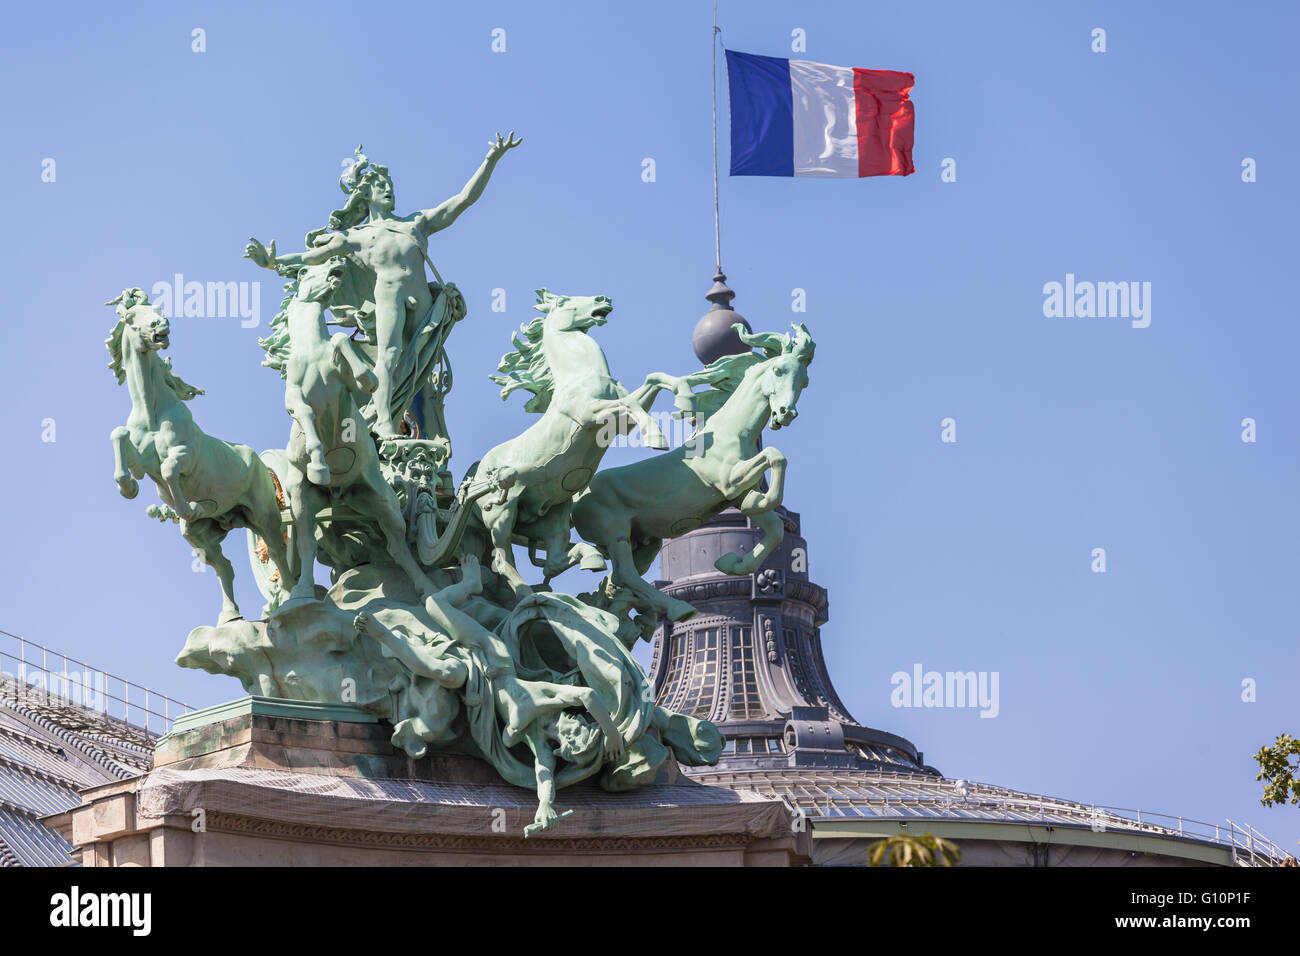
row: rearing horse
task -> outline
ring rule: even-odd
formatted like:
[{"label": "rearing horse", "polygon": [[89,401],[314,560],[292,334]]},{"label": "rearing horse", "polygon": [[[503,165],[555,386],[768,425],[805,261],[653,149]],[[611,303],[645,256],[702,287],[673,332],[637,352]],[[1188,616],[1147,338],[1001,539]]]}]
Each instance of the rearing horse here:
[{"label": "rearing horse", "polygon": [[221,542],[233,527],[247,527],[263,539],[286,587],[292,584],[279,507],[271,472],[250,447],[210,437],[197,426],[184,402],[204,392],[180,379],[157,353],[169,345],[170,322],[140,289],[132,287],[110,302],[120,318],[106,342],[112,360],[109,365],[119,384],[126,382],[133,407],[126,423],[110,433],[115,455],[115,479],[124,498],[134,498],[139,492],[138,480],[146,474],[154,480],[160,497],[176,513],[183,537],[217,573],[223,599],[219,625],[242,617],[233,597],[233,567],[221,551]]},{"label": "rearing horse", "polygon": [[[645,610],[680,621],[696,613],[694,606],[663,594],[643,579],[664,538],[685,534],[733,504],[765,533],[747,556],[728,552],[714,564],[722,572],[737,575],[753,573],[784,537],[783,521],[773,511],[782,501],[787,461],[775,447],[759,448],[759,439],[766,423],[775,430],[790,424],[797,415],[797,400],[808,383],[808,368],[816,346],[804,325],[797,325],[793,336],[771,333],[749,335],[741,325],[734,325],[744,344],[764,350],[721,357],[703,371],[681,379],[687,386],[708,383],[713,388],[686,400],[697,429],[689,440],[671,452],[597,474],[571,508],[577,532],[611,560],[613,583],[634,592]],[[757,488],[765,471],[771,470],[771,486],[765,493]]]},{"label": "rearing horse", "polygon": [[[548,580],[576,564],[595,570],[603,569],[603,561],[588,544],[570,545],[570,512],[573,496],[587,486],[615,435],[624,434],[639,425],[646,446],[662,450],[669,446],[647,412],[659,390],[677,387],[678,378],[653,372],[638,389],[630,394],[612,375],[601,347],[586,331],[605,322],[613,306],[606,296],[585,297],[556,295],[541,288],[535,308],[543,314],[513,336],[517,351],[504,356],[492,381],[502,386],[502,398],[521,388],[534,393],[524,408],[543,416],[520,435],[491,449],[469,472],[480,478],[495,475],[514,482],[505,493],[482,498],[473,506],[491,541],[492,567],[521,597],[532,592],[513,565],[512,542],[524,543]],[[539,544],[547,551],[544,564],[534,557]]]}]

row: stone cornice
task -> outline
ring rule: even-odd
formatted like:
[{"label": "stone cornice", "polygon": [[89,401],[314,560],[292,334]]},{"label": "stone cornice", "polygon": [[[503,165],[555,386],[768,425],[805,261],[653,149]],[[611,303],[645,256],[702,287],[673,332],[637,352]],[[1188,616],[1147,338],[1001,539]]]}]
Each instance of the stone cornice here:
[{"label": "stone cornice", "polygon": [[243,833],[271,839],[384,848],[505,852],[520,854],[550,855],[557,851],[574,852],[633,852],[637,851],[709,849],[742,849],[760,837],[744,833],[731,833],[654,837],[555,837],[543,835],[527,839],[512,835],[475,835],[363,830],[293,823],[219,812],[209,812],[206,816],[206,829],[210,832]]},{"label": "stone cornice", "polygon": [[[750,599],[753,587],[750,576],[717,575],[674,583],[663,584],[660,589],[672,597],[694,604],[715,600],[739,598]],[[770,600],[793,601],[806,604],[813,608],[819,623],[823,621],[828,604],[828,594],[825,589],[811,581],[787,580],[784,586],[784,594]]]}]

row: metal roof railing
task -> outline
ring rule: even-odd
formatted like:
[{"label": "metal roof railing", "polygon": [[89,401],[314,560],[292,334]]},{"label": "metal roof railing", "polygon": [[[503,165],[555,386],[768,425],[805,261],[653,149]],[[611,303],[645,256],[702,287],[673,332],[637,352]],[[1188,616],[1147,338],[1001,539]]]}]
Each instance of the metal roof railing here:
[{"label": "metal roof railing", "polygon": [[194,708],[158,692],[102,670],[6,631],[0,629],[0,693],[13,696],[17,701],[42,706],[63,706],[91,712],[110,721],[120,722],[153,738],[169,732],[175,719]]},{"label": "metal roof railing", "polygon": [[1008,820],[1080,826],[1094,829],[1144,833],[1217,845],[1230,849],[1235,866],[1272,866],[1295,865],[1296,857],[1248,825],[1226,820],[1224,824],[1213,824],[1184,817],[1132,809],[1081,803],[973,781],[874,771],[826,772],[813,770],[743,770],[706,774],[712,781],[731,787],[746,787],[779,798],[810,817],[829,818],[864,814],[879,819],[954,818],[991,821]]},{"label": "metal roof railing", "polygon": [[972,796],[988,794],[994,798],[990,802],[995,806],[1015,806],[1021,810],[1032,809],[1035,797],[1040,813],[1054,813],[1083,817],[1082,821],[1095,829],[1116,829],[1157,833],[1230,847],[1233,851],[1234,861],[1240,865],[1281,865],[1295,857],[1248,825],[1225,820],[1226,826],[1173,815],[1135,809],[1092,804],[1088,805],[1041,795],[1027,795],[1005,788],[971,781],[965,785],[968,801]]}]

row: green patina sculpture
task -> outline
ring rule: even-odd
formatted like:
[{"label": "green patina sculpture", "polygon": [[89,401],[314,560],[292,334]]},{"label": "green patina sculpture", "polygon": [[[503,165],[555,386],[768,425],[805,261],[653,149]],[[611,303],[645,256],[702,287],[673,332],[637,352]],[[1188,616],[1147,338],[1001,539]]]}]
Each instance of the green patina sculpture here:
[{"label": "green patina sculpture", "polygon": [[[339,180],[348,202],[330,215],[328,228],[308,232],[305,252],[276,256],[274,241],[269,248],[252,238],[244,254],[260,266],[290,273],[303,265],[317,265],[337,256],[346,256],[351,265],[344,288],[336,294],[332,311],[341,324],[359,327],[366,335],[368,356],[378,379],[373,401],[367,404],[364,415],[378,437],[398,435],[403,414],[417,393],[423,395],[425,419],[431,430],[445,436],[442,401],[451,383],[444,345],[452,325],[466,315],[465,302],[453,285],[442,283],[427,253],[428,236],[449,226],[481,196],[498,161],[509,150],[522,143],[511,135],[496,138],[479,168],[460,193],[437,206],[399,219],[394,213],[396,192],[387,167],[371,163],[358,145],[354,162]],[[436,283],[426,281],[425,264],[434,272]],[[278,367],[281,360],[272,352],[267,363]],[[275,334],[265,344],[273,348],[280,343]]]},{"label": "green patina sculpture", "polygon": [[[395,219],[392,179],[361,153],[340,182],[349,199],[296,255],[280,256],[253,240],[244,254],[288,279],[287,296],[263,345],[268,365],[285,376],[286,446],[261,452],[213,439],[198,429],[184,404],[201,392],[180,380],[157,352],[169,346],[169,320],[136,288],[113,300],[119,319],[108,341],[115,377],[128,383],[133,407],[126,426],[114,430],[115,478],[124,497],[136,496],[139,476],[153,476],[162,502],[149,515],[179,522],[186,540],[216,569],[223,596],[217,624],[192,630],[177,663],[236,677],[250,693],[297,700],[355,704],[392,723],[394,745],[416,758],[430,752],[467,754],[489,762],[507,782],[537,791],[539,808],[526,837],[557,825],[556,789],[590,778],[612,791],[652,784],[666,759],[697,765],[717,762],[723,741],[711,723],[658,708],[648,678],[630,651],[663,614],[681,620],[695,609],[654,589],[642,577],[663,539],[690,530],[730,505],[742,509],[765,533],[753,552],[719,560],[724,573],[751,574],[780,541],[785,457],[759,441],[764,427],[791,423],[815,348],[807,330],[741,336],[751,350],[682,376],[653,372],[631,393],[616,380],[591,330],[605,323],[613,308],[608,298],[537,293],[540,316],[521,328],[493,378],[505,399],[518,388],[532,393],[524,409],[539,416],[522,434],[487,451],[454,485],[443,405],[451,381],[446,336],[467,309],[455,286],[425,278],[427,236],[445,227],[480,196],[498,159],[520,141],[497,136],[483,164],[461,193],[437,208]],[[233,570],[219,543],[235,527],[246,527],[253,577],[267,601],[261,620],[245,619],[233,601]],[[650,409],[665,389],[696,430],[684,446],[670,451]],[[597,470],[611,443],[638,428],[649,457],[621,468]],[[611,569],[592,591],[575,597],[552,591],[550,580],[572,566],[601,571]],[[523,546],[543,579],[530,585],[514,564],[513,546]],[[329,587],[314,583],[317,563],[329,569]]]},{"label": "green patina sculpture", "polygon": [[[794,337],[775,333],[750,335],[738,324],[735,328],[744,344],[763,348],[764,357],[752,352],[723,356],[701,372],[684,378],[687,385],[710,384],[711,390],[680,402],[697,428],[688,441],[672,452],[597,474],[573,506],[572,518],[577,531],[612,560],[612,582],[637,594],[650,612],[681,620],[694,615],[694,607],[654,589],[643,578],[665,538],[687,533],[731,505],[738,508],[765,532],[749,555],[726,554],[715,563],[719,571],[739,575],[754,573],[783,538],[785,526],[773,510],[782,502],[786,459],[775,447],[758,447],[763,427],[770,421],[773,430],[787,426],[797,414],[797,399],[808,382],[807,369],[816,347],[805,326],[797,326]],[[757,486],[769,470],[772,482],[765,492]]]},{"label": "green patina sculpture", "polygon": [[[517,481],[504,498],[479,500],[477,514],[491,541],[493,570],[506,579],[521,596],[532,591],[515,569],[511,544],[517,540],[527,545],[534,563],[543,568],[546,581],[577,564],[588,570],[604,570],[604,563],[589,544],[570,545],[570,510],[573,497],[587,486],[614,437],[640,426],[647,447],[665,449],[668,443],[647,413],[659,391],[677,386],[676,378],[655,372],[631,395],[612,375],[602,349],[587,333],[593,327],[604,324],[613,307],[608,298],[555,295],[539,289],[537,310],[544,313],[513,336],[518,351],[503,357],[493,381],[502,386],[502,398],[521,388],[534,394],[524,407],[543,416],[522,434],[491,449],[476,468],[509,469]],[[539,544],[546,552],[545,562],[536,559]]]},{"label": "green patina sculpture", "polygon": [[[316,526],[325,507],[331,508],[331,522],[351,519],[379,528],[387,554],[423,595],[434,587],[413,557],[406,539],[406,526],[394,492],[382,474],[376,443],[361,422],[357,397],[375,391],[375,374],[362,369],[344,332],[330,338],[323,310],[342,281],[346,262],[333,256],[322,264],[304,266],[299,274],[297,293],[286,309],[291,338],[286,405],[294,420],[286,450],[289,467],[283,483],[292,519],[292,535],[300,569],[313,569],[317,554]],[[311,573],[301,573],[288,601],[316,601]]]},{"label": "green patina sculpture", "polygon": [[170,323],[139,288],[130,288],[108,303],[116,306],[118,320],[106,342],[115,379],[127,384],[132,406],[126,425],[112,430],[115,465],[114,477],[124,498],[134,498],[139,492],[138,480],[146,474],[153,479],[161,499],[180,523],[182,534],[204,562],[214,567],[222,590],[221,623],[241,618],[233,593],[234,570],[220,545],[232,527],[246,527],[265,538],[270,556],[284,581],[292,581],[280,526],[280,511],[271,473],[248,446],[228,443],[205,434],[195,423],[185,403],[204,392],[184,382],[158,354],[170,344]]}]

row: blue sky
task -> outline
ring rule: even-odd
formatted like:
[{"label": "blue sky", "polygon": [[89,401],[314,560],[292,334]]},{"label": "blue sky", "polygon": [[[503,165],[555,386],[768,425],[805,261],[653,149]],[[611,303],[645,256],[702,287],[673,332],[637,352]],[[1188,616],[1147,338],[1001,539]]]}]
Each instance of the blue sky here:
[{"label": "blue sky", "polygon": [[[723,263],[750,324],[775,331],[805,320],[820,345],[797,423],[775,440],[791,460],[786,505],[802,513],[813,575],[832,595],[824,650],[842,697],[859,720],[909,737],[944,773],[1098,803],[1253,824],[1286,846],[1300,838],[1300,807],[1261,808],[1252,752],[1296,725],[1300,426],[1297,416],[1296,236],[1295,5],[1127,4],[786,4],[722,2],[723,39],[734,50],[915,73],[916,175],[862,180],[723,179]],[[172,665],[189,629],[216,618],[215,576],[193,573],[178,533],[143,516],[153,488],[128,503],[115,490],[108,436],[130,407],[105,367],[112,295],[167,279],[262,282],[260,327],[219,316],[176,320],[171,351],[179,373],[208,391],[191,406],[207,432],[264,449],[287,439],[281,385],[256,346],[280,297],[276,281],[239,257],[250,234],[292,252],[337,204],[340,163],[359,141],[394,173],[399,213],[433,205],[459,190],[497,130],[522,134],[478,205],[430,243],[437,268],[465,292],[471,312],[449,341],[458,379],[448,406],[458,474],[488,448],[527,426],[519,396],[504,404],[487,378],[538,288],[612,296],[616,311],[597,335],[622,380],[694,367],[689,341],[713,269],[709,2],[641,4],[129,4],[53,3],[10,10],[0,60],[0,159],[10,220],[0,242],[11,285],[10,348],[2,377],[0,627],[199,705],[237,696],[237,683]],[[890,707],[891,674],[914,666],[1000,673],[1000,713]],[[1043,316],[1043,286],[1070,273],[1082,280],[1151,282],[1151,323]],[[725,77],[721,78],[721,162],[727,164]],[[957,442],[940,442],[940,421],[956,420]],[[792,289],[806,290],[807,313],[792,313]],[[1257,161],[1258,182],[1242,182],[1243,158]],[[940,181],[943,159],[956,160],[957,182]],[[794,28],[806,32],[807,53],[790,52]],[[494,288],[506,289],[506,312],[489,310]],[[1106,53],[1090,51],[1095,27],[1106,29]],[[1096,547],[1106,548],[1107,573],[1091,572]],[[1257,421],[1257,442],[1240,440],[1245,417]],[[193,28],[206,31],[206,53],[191,52]],[[491,52],[492,29],[505,29],[506,52]],[[1241,701],[1246,678],[1257,681],[1257,701]],[[655,182],[642,182],[643,159],[655,160]],[[42,182],[44,159],[55,159],[56,181]],[[243,542],[229,538],[239,574]],[[243,602],[258,604],[245,572]],[[617,449],[607,464],[643,454]]]}]

